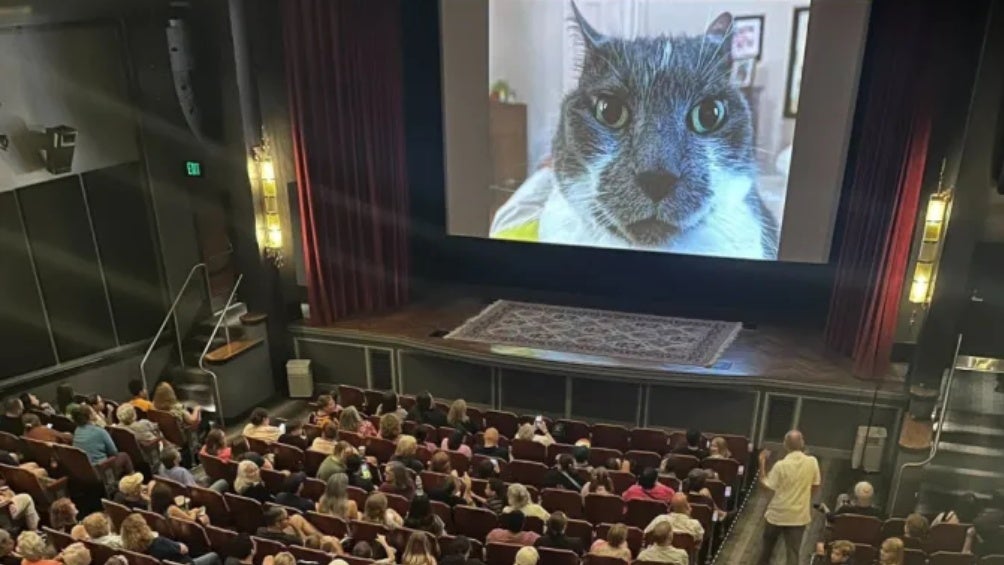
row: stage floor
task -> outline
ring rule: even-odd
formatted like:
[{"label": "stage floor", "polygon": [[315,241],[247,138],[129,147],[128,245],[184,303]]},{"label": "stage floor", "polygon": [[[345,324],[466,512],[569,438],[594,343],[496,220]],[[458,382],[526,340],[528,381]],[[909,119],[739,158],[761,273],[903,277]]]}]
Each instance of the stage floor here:
[{"label": "stage floor", "polygon": [[[406,342],[411,346],[494,357],[516,361],[520,358],[595,369],[630,369],[649,376],[664,374],[667,378],[706,377],[710,380],[762,380],[767,383],[795,388],[803,387],[816,390],[851,391],[874,390],[875,381],[859,380],[852,375],[850,360],[830,352],[824,347],[821,335],[799,330],[761,326],[753,330],[743,330],[713,366],[707,367],[671,364],[547,351],[444,339],[433,335],[444,335],[480,312],[486,305],[483,301],[457,300],[449,303],[416,304],[391,312],[344,319],[325,327],[300,326],[301,331],[364,340]],[[896,396],[904,394],[904,379],[891,370],[878,384],[880,393]]]}]

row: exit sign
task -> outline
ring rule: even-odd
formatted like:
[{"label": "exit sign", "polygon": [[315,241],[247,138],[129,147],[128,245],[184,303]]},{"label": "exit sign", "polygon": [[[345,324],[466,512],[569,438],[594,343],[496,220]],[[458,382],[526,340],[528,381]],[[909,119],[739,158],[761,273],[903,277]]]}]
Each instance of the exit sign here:
[{"label": "exit sign", "polygon": [[187,176],[192,177],[201,177],[203,174],[201,162],[195,161],[186,161],[185,165],[186,171]]}]

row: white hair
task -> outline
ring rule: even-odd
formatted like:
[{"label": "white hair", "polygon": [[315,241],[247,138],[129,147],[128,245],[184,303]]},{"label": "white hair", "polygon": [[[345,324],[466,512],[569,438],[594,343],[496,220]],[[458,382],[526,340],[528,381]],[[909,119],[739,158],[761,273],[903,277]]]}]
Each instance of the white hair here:
[{"label": "white hair", "polygon": [[854,487],[854,496],[859,501],[866,501],[870,503],[874,494],[874,488],[868,481],[860,481]]}]

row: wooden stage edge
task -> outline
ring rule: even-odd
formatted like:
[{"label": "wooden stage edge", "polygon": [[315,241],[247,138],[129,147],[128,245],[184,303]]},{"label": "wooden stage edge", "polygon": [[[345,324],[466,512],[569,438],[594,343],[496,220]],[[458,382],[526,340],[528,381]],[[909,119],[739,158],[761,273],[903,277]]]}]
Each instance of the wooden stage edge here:
[{"label": "wooden stage edge", "polygon": [[902,402],[908,398],[903,378],[891,372],[880,380],[862,380],[852,376],[851,361],[827,350],[820,335],[778,327],[760,327],[750,330],[744,329],[713,367],[676,365],[443,339],[432,335],[444,335],[481,311],[487,304],[481,301],[460,300],[445,304],[414,304],[389,312],[343,319],[331,325],[321,327],[295,323],[289,328],[298,351],[298,341],[331,342],[394,350],[397,358],[402,352],[431,355],[459,361],[504,368],[594,376],[607,380],[624,380],[636,383],[684,384],[752,388],[774,392],[834,396],[860,401],[875,398],[885,401]]}]

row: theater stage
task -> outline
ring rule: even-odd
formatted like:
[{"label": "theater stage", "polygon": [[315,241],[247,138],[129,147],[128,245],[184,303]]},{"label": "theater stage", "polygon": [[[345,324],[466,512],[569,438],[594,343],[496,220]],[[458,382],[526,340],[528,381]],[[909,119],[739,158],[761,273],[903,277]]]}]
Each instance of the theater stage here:
[{"label": "theater stage", "polygon": [[857,425],[887,425],[891,438],[898,429],[899,416],[907,401],[902,379],[890,374],[877,385],[851,376],[850,361],[825,350],[821,335],[775,327],[745,328],[712,367],[676,365],[444,339],[440,337],[479,313],[487,305],[483,301],[459,300],[447,303],[415,304],[392,312],[344,319],[324,328],[298,324],[290,327],[297,357],[311,359],[315,383],[335,383],[394,390],[411,394],[427,389],[444,398],[462,397],[473,403],[520,412],[668,427],[687,427],[693,425],[722,432],[747,434],[755,440],[778,440],[790,426],[818,428],[833,449],[847,449]]}]

